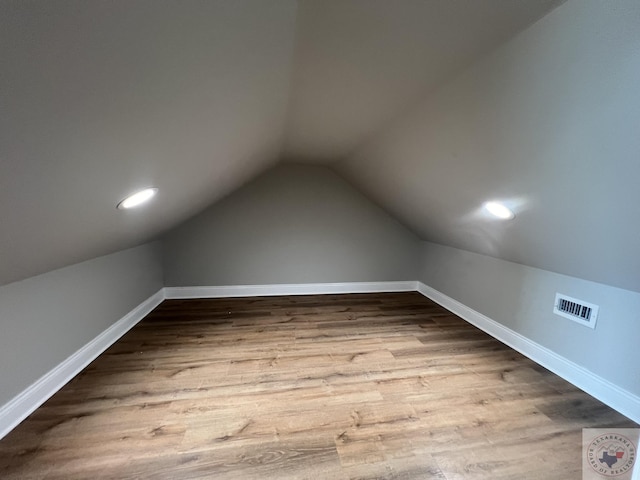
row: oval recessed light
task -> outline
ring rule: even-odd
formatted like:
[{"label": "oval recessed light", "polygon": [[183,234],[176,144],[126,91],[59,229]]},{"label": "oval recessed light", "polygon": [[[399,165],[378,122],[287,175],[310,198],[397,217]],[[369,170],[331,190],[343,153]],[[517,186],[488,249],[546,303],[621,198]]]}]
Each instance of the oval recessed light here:
[{"label": "oval recessed light", "polygon": [[484,208],[494,216],[498,218],[507,220],[508,219],[513,219],[515,216],[514,212],[507,207],[501,203],[493,201],[485,203]]},{"label": "oval recessed light", "polygon": [[139,206],[145,203],[155,196],[157,192],[158,188],[148,188],[137,192],[127,197],[117,204],[117,208],[122,210],[134,208]]}]

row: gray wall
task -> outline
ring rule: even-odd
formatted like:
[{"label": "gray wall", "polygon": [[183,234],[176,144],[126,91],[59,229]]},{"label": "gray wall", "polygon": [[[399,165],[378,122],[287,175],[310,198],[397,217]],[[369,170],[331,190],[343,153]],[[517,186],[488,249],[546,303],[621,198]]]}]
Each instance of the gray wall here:
[{"label": "gray wall", "polygon": [[[426,240],[588,280],[640,292],[640,186],[640,93],[640,0],[570,0],[429,95],[408,114],[383,131],[345,163],[337,164],[336,169]],[[481,208],[485,200],[502,200],[516,212],[516,220],[503,223],[492,221]]]},{"label": "gray wall", "polygon": [[86,344],[162,287],[163,281],[159,245],[153,243],[97,258],[0,287],[0,405],[4,404]]},{"label": "gray wall", "polygon": [[163,245],[166,286],[227,285],[370,281],[415,280],[417,273],[415,265],[419,242],[416,236],[353,188],[328,168],[308,165],[283,164],[274,168],[165,236]]},{"label": "gray wall", "polygon": [[[420,281],[500,323],[636,395],[640,395],[640,350],[637,343],[640,338],[640,294],[630,291],[538,269],[450,247],[424,242],[422,246]],[[586,327],[552,313],[556,291],[600,306],[596,330]]]}]

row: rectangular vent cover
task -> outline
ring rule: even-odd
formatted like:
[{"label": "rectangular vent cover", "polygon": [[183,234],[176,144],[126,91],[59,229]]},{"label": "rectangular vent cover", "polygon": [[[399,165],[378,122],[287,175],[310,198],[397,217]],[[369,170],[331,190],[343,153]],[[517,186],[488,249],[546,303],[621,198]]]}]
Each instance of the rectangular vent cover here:
[{"label": "rectangular vent cover", "polygon": [[556,293],[554,308],[554,313],[587,326],[591,328],[595,328],[599,306],[558,293]]}]

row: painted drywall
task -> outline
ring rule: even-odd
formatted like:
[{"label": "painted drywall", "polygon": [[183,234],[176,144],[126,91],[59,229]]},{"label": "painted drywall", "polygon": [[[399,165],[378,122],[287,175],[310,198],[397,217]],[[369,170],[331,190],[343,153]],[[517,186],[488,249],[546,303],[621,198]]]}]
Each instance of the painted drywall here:
[{"label": "painted drywall", "polygon": [[[0,285],[8,283],[144,243],[200,211],[271,166],[279,157],[287,107],[297,4],[296,0],[212,0],[208,1],[138,0],[86,1],[82,0],[0,1],[0,224]],[[153,205],[141,212],[118,212],[114,206],[123,198],[148,185],[160,188]]]},{"label": "painted drywall", "polygon": [[288,120],[285,135],[284,156],[300,161],[331,162],[347,155],[431,90],[458,71],[534,22],[564,0],[513,1],[509,0],[473,1],[428,0],[298,0],[295,58],[290,91]]},{"label": "painted drywall", "polygon": [[[415,105],[414,110],[383,131],[348,160],[336,166],[337,171],[426,240],[640,293],[640,187],[640,94],[640,1],[570,0]],[[500,199],[516,210],[516,220],[506,223],[492,222],[481,208],[485,200]]]},{"label": "painted drywall", "polygon": [[[518,264],[450,247],[424,242],[422,246],[420,281],[513,330],[635,395],[640,395],[640,350],[637,343],[640,338],[640,294],[634,292]],[[595,330],[552,313],[556,292],[599,305],[600,309]]]},{"label": "painted drywall", "polygon": [[59,364],[163,287],[162,267],[159,245],[155,242],[80,263],[0,287],[0,405],[4,404]]},{"label": "painted drywall", "polygon": [[162,240],[166,286],[198,286],[368,281],[414,280],[417,274],[415,260],[418,253],[419,240],[414,234],[366,198],[327,167],[291,164],[281,164],[166,235]]}]

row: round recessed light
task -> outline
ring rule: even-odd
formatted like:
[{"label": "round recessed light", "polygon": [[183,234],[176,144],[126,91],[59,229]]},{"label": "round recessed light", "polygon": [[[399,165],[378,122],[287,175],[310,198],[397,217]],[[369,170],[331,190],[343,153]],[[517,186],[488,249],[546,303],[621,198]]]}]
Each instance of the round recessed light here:
[{"label": "round recessed light", "polygon": [[127,197],[120,202],[116,207],[123,210],[134,208],[139,206],[145,203],[155,196],[157,192],[158,188],[148,188],[137,192]]},{"label": "round recessed light", "polygon": [[484,208],[494,216],[498,218],[507,220],[508,219],[513,219],[515,216],[514,212],[507,207],[501,203],[493,201],[485,203]]}]

